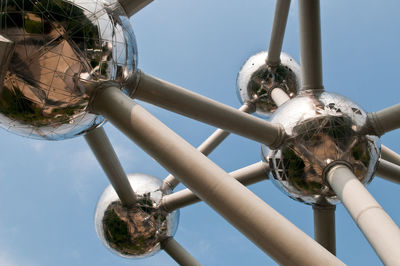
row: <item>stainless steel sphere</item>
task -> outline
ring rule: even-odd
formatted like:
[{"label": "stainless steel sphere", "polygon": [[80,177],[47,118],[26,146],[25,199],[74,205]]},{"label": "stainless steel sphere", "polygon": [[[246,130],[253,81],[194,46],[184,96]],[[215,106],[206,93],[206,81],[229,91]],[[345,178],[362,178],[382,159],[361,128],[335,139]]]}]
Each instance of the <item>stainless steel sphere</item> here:
[{"label": "stainless steel sphere", "polygon": [[245,63],[240,70],[237,79],[237,86],[239,99],[242,103],[250,101],[255,103],[257,113],[268,116],[276,110],[277,106],[271,96],[271,91],[275,88],[280,88],[285,91],[290,98],[292,98],[296,96],[301,84],[300,79],[300,67],[296,61],[285,53],[281,53],[280,57],[281,61],[280,65],[273,67],[268,66],[266,63],[268,52],[264,51],[251,56]]},{"label": "stainless steel sphere", "polygon": [[113,81],[118,86],[123,86],[124,81],[135,72],[137,63],[137,53],[134,35],[127,16],[117,0],[38,0],[34,1],[16,0],[7,0],[0,3],[0,34],[16,44],[4,79],[0,97],[0,126],[11,132],[28,137],[40,139],[57,140],[71,138],[101,125],[104,121],[103,117],[88,112],[89,96],[82,82]]},{"label": "stainless steel sphere", "polygon": [[112,186],[108,186],[100,198],[95,213],[95,227],[98,236],[105,246],[118,255],[129,258],[141,258],[153,255],[160,250],[160,241],[175,234],[179,220],[179,210],[168,213],[158,208],[163,196],[170,193],[171,191],[162,189],[162,181],[154,177],[143,174],[132,174],[128,176],[131,185],[137,197],[138,201],[136,208],[127,208],[123,206]]},{"label": "stainless steel sphere", "polygon": [[356,104],[344,97],[333,93],[321,92],[317,93],[304,91],[300,95],[280,106],[273,115],[271,122],[282,124],[289,137],[286,143],[279,149],[269,151],[267,147],[263,146],[263,156],[270,165],[273,182],[293,199],[310,204],[317,204],[323,202],[325,198],[329,203],[334,204],[338,202],[337,197],[324,180],[324,170],[327,165],[336,161],[347,163],[361,182],[366,186],[372,179],[380,153],[380,145],[378,137],[363,134],[363,129],[366,125],[367,114]]}]

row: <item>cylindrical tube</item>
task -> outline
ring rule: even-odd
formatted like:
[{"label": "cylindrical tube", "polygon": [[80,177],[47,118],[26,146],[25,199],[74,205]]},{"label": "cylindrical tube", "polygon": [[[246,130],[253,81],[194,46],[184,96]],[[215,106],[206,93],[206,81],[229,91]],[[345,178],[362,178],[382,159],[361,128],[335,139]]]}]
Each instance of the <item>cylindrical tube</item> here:
[{"label": "cylindrical tube", "polygon": [[180,137],[115,87],[109,87],[97,93],[94,98],[92,104],[93,109],[104,116],[118,128],[146,151],[150,155],[215,210],[264,251],[281,264],[328,265],[343,265],[343,263],[259,198]]},{"label": "cylindrical tube", "polygon": [[267,60],[267,64],[270,66],[275,66],[279,65],[280,61],[280,57],[287,21],[290,5],[291,0],[277,0],[276,3],[274,18],[270,41],[269,46]]},{"label": "cylindrical tube", "polygon": [[171,256],[179,265],[186,266],[201,266],[201,264],[187,251],[173,238],[172,237],[166,239],[161,242],[161,248]]},{"label": "cylindrical tube", "polygon": [[369,113],[368,116],[368,121],[371,126],[371,128],[372,132],[367,132],[370,134],[376,135],[380,136],[388,132],[399,128],[400,126],[400,104],[398,104],[384,109],[377,112]]},{"label": "cylindrical tube", "polygon": [[400,184],[400,166],[380,158],[376,172],[376,175],[380,177],[396,183]]},{"label": "cylindrical tube", "polygon": [[124,9],[128,17],[132,16],[133,15],[142,9],[154,0],[119,0],[119,1],[121,5]]},{"label": "cylindrical tube", "polygon": [[278,107],[285,103],[286,102],[290,100],[290,98],[286,93],[285,91],[280,88],[274,88],[271,92],[271,97],[275,103]]},{"label": "cylindrical tube", "polygon": [[336,256],[336,244],[335,221],[335,205],[313,205],[314,219],[314,239],[329,251]]},{"label": "cylindrical tube", "polygon": [[280,124],[273,124],[269,122],[210,99],[141,72],[139,72],[139,82],[133,97],[180,114],[200,121],[259,142],[271,147],[276,148],[280,146],[286,136],[284,130]]},{"label": "cylindrical tube", "polygon": [[394,151],[390,149],[384,145],[381,145],[381,158],[385,160],[395,164],[400,165],[400,155]]},{"label": "cylindrical tube", "polygon": [[[244,185],[250,185],[269,178],[267,173],[269,169],[268,165],[264,162],[259,162],[243,168],[230,173],[230,175]],[[171,212],[177,209],[182,208],[187,206],[201,201],[190,189],[186,189],[164,196],[159,207],[169,212]]]},{"label": "cylindrical tube", "polygon": [[85,139],[93,152],[97,159],[107,176],[110,182],[117,194],[123,204],[127,206],[135,206],[136,201],[136,197],[134,192],[114,150],[103,128],[101,127],[90,132],[85,135]]},{"label": "cylindrical tube", "polygon": [[321,34],[320,23],[320,4],[319,0],[299,0],[300,38],[301,63],[302,71],[302,90],[313,89],[323,89],[322,68]]},{"label": "cylindrical tube", "polygon": [[352,217],[380,258],[385,265],[398,265],[400,261],[400,254],[399,250],[400,244],[400,231],[398,227],[389,216],[370,194],[364,186],[347,166],[343,164],[339,164],[331,167],[326,175],[327,180]]}]

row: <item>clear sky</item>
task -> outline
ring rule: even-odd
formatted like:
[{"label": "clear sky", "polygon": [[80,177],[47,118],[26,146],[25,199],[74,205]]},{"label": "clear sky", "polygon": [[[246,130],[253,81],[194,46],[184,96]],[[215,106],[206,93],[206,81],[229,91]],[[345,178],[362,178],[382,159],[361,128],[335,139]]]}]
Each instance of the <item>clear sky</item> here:
[{"label": "clear sky", "polygon": [[[93,223],[94,211],[98,198],[109,183],[82,137],[59,142],[49,142],[26,139],[1,130],[0,137],[3,152],[0,161],[0,265],[77,265],[176,265],[164,252],[147,259],[133,261],[118,257],[107,250],[97,238]],[[275,1],[269,0],[240,1],[236,0],[155,0],[151,4],[131,19],[136,34],[139,51],[139,66],[143,71],[234,107],[240,107],[236,94],[236,76],[243,63],[253,54],[268,48]],[[369,112],[399,103],[398,83],[400,54],[399,49],[400,2],[395,0],[375,1],[321,0],[321,7],[324,83],[326,90],[346,95]],[[176,239],[204,265],[275,265],[273,261],[206,205],[202,203],[182,209]],[[349,265],[378,265],[380,261],[341,204],[337,206],[337,256]],[[312,237],[312,207],[291,200],[267,180],[249,188]],[[163,178],[169,173],[109,124],[105,127],[127,173],[141,172]],[[238,136],[231,136],[209,157],[228,172],[260,161],[260,145]],[[148,110],[196,147],[215,129],[214,128],[143,103]],[[399,186],[376,177],[368,188],[398,225],[400,223]],[[299,41],[297,1],[293,1],[288,23],[283,50],[299,61]],[[399,130],[383,136],[382,143],[400,153]]]}]

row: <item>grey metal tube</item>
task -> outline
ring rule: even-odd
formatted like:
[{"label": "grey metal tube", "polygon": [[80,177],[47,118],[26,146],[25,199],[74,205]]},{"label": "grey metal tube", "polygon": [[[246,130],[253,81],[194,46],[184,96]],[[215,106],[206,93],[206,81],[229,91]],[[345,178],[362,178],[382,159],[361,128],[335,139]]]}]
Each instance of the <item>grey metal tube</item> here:
[{"label": "grey metal tube", "polygon": [[280,88],[274,88],[271,92],[271,97],[275,103],[278,107],[285,103],[286,102],[290,100],[290,98],[286,93],[285,91]]},{"label": "grey metal tube", "polygon": [[123,204],[127,206],[135,206],[136,201],[136,197],[134,192],[124,171],[112,146],[103,128],[101,127],[89,132],[85,135],[85,139],[93,152],[97,159],[107,176],[110,182],[120,199]]},{"label": "grey metal tube", "polygon": [[173,258],[179,265],[186,266],[200,266],[201,264],[187,251],[173,238],[172,237],[166,239],[161,242],[161,248]]},{"label": "grey metal tube", "polygon": [[136,90],[133,95],[133,97],[150,103],[166,109],[183,115],[200,121],[259,142],[271,147],[276,148],[280,146],[286,136],[284,130],[281,125],[269,123],[269,122],[240,111],[236,109],[192,92],[139,71],[139,82]]},{"label": "grey metal tube", "polygon": [[103,115],[112,123],[142,148],[204,201],[220,214],[264,251],[281,264],[328,265],[343,265],[343,263],[281,215],[211,161],[140,106],[134,102],[117,88],[110,87],[100,91],[95,95],[91,106],[94,110]]},{"label": "grey metal tube", "polygon": [[274,18],[270,41],[269,46],[267,60],[267,64],[271,66],[276,66],[280,64],[280,57],[287,21],[290,5],[291,0],[277,0],[276,3]]},{"label": "grey metal tube", "polygon": [[320,4],[319,0],[299,0],[300,38],[301,63],[302,71],[302,90],[313,89],[323,89],[322,66],[321,36],[320,21]]},{"label": "grey metal tube", "polygon": [[142,9],[154,0],[119,0],[120,3],[123,8],[128,16],[129,17],[133,15]]},{"label": "grey metal tube", "polygon": [[399,250],[400,244],[400,231],[398,227],[362,184],[348,167],[344,164],[340,164],[332,167],[327,173],[326,177],[331,187],[335,192],[367,239],[385,265],[398,265],[400,261],[400,254]]},{"label": "grey metal tube", "polygon": [[314,239],[329,251],[336,256],[336,244],[335,221],[335,211],[336,207],[333,205],[313,205],[314,221]]},{"label": "grey metal tube", "polygon": [[399,128],[400,126],[400,104],[399,104],[392,106],[377,112],[373,112],[368,114],[368,120],[370,127],[371,132],[368,133],[370,134],[380,136],[388,132]]},{"label": "grey metal tube", "polygon": [[396,183],[400,184],[400,166],[396,164],[390,162],[380,158],[379,163],[376,171],[376,175],[380,177]]},{"label": "grey metal tube", "polygon": [[[268,164],[264,162],[259,162],[240,169],[230,173],[229,172],[230,176],[234,178],[244,185],[250,185],[269,178],[267,173],[269,170]],[[177,209],[182,208],[187,206],[202,201],[189,189],[183,189],[183,190],[167,195],[163,198],[159,207],[168,212],[171,212]]]},{"label": "grey metal tube", "polygon": [[[218,129],[203,142],[197,149],[199,151],[205,155],[207,156],[220,144],[230,135],[230,132],[220,129]],[[169,188],[173,190],[179,183],[179,180],[174,177],[174,176],[170,174],[163,181],[165,186],[169,186]],[[254,112],[255,108],[252,103],[244,103],[239,109],[240,111],[248,113],[250,112]]]},{"label": "grey metal tube", "polygon": [[399,154],[394,151],[383,145],[381,145],[381,158],[385,160],[395,164],[400,165],[400,154]]}]

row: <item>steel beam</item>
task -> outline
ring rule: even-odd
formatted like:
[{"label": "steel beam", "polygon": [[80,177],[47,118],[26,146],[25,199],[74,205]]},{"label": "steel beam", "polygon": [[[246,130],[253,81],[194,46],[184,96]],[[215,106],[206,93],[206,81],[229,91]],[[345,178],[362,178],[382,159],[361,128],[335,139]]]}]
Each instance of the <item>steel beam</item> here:
[{"label": "steel beam", "polygon": [[400,261],[400,254],[399,250],[400,244],[400,231],[398,227],[357,178],[346,164],[338,164],[333,166],[327,171],[326,178],[331,187],[335,192],[367,239],[385,265],[398,265]]},{"label": "steel beam", "polygon": [[400,165],[400,154],[399,154],[394,151],[383,145],[381,145],[381,158],[395,164]]},{"label": "steel beam", "polygon": [[173,258],[179,265],[186,266],[201,266],[201,264],[186,250],[173,238],[171,237],[166,239],[161,242],[161,248]]},{"label": "steel beam", "polygon": [[101,127],[89,132],[85,135],[85,139],[96,157],[121,201],[126,207],[135,206],[136,201],[136,197],[134,192],[124,171],[112,146],[103,128]]},{"label": "steel beam", "polygon": [[[230,176],[234,178],[244,185],[247,186],[259,182],[263,180],[268,179],[268,174],[269,168],[267,163],[263,162],[259,162],[240,169],[230,173],[229,172]],[[202,201],[189,189],[183,189],[183,190],[164,196],[160,204],[160,208],[161,208],[168,212],[171,212],[177,209],[182,208],[187,206]]]},{"label": "steel beam", "polygon": [[286,136],[285,132],[281,125],[277,124],[273,124],[265,120],[253,116],[226,105],[197,94],[139,71],[136,76],[139,80],[138,86],[133,93],[133,97],[150,103],[163,108],[200,121],[259,142],[267,145],[272,148],[277,148],[282,144]]},{"label": "steel beam", "polygon": [[376,175],[380,177],[396,183],[400,184],[400,166],[396,164],[390,162],[380,158],[376,172]]},{"label": "steel beam", "polygon": [[290,98],[285,91],[280,88],[274,88],[271,92],[271,97],[275,103],[278,107],[285,103],[286,102],[290,100]]},{"label": "steel beam", "polygon": [[109,87],[99,91],[93,96],[91,108],[101,114],[141,147],[150,155],[198,196],[220,214],[264,251],[281,264],[316,265],[343,265],[343,263],[263,201],[184,140],[140,106],[132,101],[128,96],[124,94],[116,87]]},{"label": "steel beam", "polygon": [[280,63],[280,57],[286,26],[289,12],[290,4],[291,0],[277,0],[276,3],[274,18],[268,52],[266,63],[270,66],[278,66]]},{"label": "steel beam", "polygon": [[369,113],[368,116],[369,134],[380,136],[388,132],[400,128],[400,104],[398,104],[376,112]]},{"label": "steel beam", "polygon": [[[220,129],[218,129],[213,133],[196,149],[205,155],[207,156],[220,144],[230,135],[230,132]],[[170,174],[164,180],[164,185],[162,186],[167,186],[172,190],[179,184],[179,180],[174,177],[174,176]],[[255,106],[251,103],[244,103],[239,109],[240,111],[248,113],[251,113],[255,111]]]},{"label": "steel beam", "polygon": [[314,221],[314,239],[329,251],[336,256],[336,243],[335,220],[335,212],[336,206],[327,204],[325,205],[313,205]]},{"label": "steel beam", "polygon": [[319,0],[299,0],[300,38],[301,65],[302,71],[302,90],[313,89],[319,90],[323,89],[322,62],[321,40],[320,17],[320,4]]},{"label": "steel beam", "polygon": [[119,0],[120,3],[123,8],[128,16],[129,17],[133,15],[142,9],[154,0]]}]

